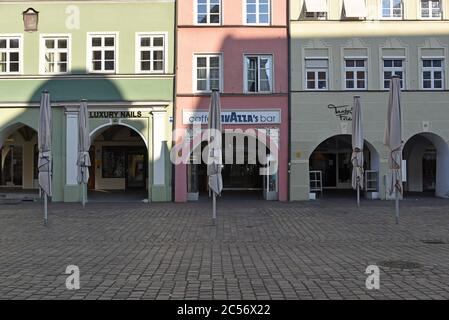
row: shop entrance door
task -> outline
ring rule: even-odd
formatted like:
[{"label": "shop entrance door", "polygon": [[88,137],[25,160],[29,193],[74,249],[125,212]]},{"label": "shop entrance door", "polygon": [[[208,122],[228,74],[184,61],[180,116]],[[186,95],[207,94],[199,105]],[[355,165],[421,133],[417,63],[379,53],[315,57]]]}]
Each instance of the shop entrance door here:
[{"label": "shop entrance door", "polygon": [[137,150],[130,150],[126,152],[126,188],[145,188],[145,158],[146,160],[145,153],[145,149],[139,149]]}]

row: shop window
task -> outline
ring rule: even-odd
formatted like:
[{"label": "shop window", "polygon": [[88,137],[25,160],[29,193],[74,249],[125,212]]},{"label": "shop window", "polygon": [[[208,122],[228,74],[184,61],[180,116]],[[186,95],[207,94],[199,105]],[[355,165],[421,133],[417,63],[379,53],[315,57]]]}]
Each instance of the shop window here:
[{"label": "shop window", "polygon": [[102,147],[102,178],[125,178],[125,153],[123,148],[110,147]]}]

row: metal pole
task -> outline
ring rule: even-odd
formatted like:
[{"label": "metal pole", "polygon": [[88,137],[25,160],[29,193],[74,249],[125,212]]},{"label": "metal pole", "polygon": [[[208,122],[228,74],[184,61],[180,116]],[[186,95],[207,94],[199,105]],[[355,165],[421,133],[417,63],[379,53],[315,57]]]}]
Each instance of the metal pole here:
[{"label": "metal pole", "polygon": [[399,196],[398,191],[396,188],[395,195],[395,199],[396,215],[396,224],[399,224]]},{"label": "metal pole", "polygon": [[213,203],[212,201],[213,207],[213,218],[212,216],[213,222],[214,227],[216,224],[216,196],[215,192],[211,192],[213,193]]},{"label": "metal pole", "polygon": [[46,227],[48,222],[47,211],[48,207],[47,206],[47,195],[44,191],[44,224]]},{"label": "metal pole", "polygon": [[85,208],[86,198],[86,184],[84,183],[82,183],[82,204],[83,208]]},{"label": "metal pole", "polygon": [[358,182],[357,184],[357,205],[359,209],[360,207],[360,186]]}]

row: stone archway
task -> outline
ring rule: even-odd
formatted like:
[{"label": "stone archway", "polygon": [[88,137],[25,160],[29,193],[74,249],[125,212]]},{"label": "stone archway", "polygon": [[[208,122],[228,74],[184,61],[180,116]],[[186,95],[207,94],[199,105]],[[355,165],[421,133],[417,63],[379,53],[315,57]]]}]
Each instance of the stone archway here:
[{"label": "stone archway", "polygon": [[91,147],[90,154],[93,165],[91,169],[89,188],[91,193],[89,196],[91,200],[96,200],[95,194],[100,199],[106,201],[140,201],[148,198],[149,194],[149,166],[147,141],[143,135],[130,125],[119,123],[117,124],[108,124],[96,128],[91,133]]},{"label": "stone archway", "polygon": [[[326,189],[330,191],[333,190],[336,195],[345,194],[344,192],[339,192],[339,190],[351,190],[352,165],[351,160],[352,149],[351,140],[351,135],[345,134],[341,134],[327,138],[315,147],[309,158],[309,169],[310,183],[309,187],[311,191],[322,192],[317,190]],[[379,153],[371,143],[365,140],[364,149],[364,169],[372,174],[371,179],[375,179],[370,186],[370,192],[378,193],[380,186],[379,176],[380,164],[380,157]]]},{"label": "stone archway", "polygon": [[427,192],[437,197],[449,198],[449,146],[441,137],[434,133],[426,132],[417,134],[409,138],[405,144],[403,150],[403,157],[407,164],[407,180],[404,185],[405,192],[413,192],[422,193]]},{"label": "stone archway", "polygon": [[33,128],[25,124],[19,122],[8,126],[0,132],[0,187],[7,188],[17,191],[21,189],[37,189],[37,155],[38,151],[37,144],[37,131]]}]

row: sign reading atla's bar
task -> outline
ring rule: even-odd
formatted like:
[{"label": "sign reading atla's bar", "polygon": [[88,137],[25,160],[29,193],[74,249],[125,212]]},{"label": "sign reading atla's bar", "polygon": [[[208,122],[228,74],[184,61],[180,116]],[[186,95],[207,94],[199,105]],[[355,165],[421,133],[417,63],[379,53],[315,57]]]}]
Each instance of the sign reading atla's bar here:
[{"label": "sign reading atla's bar", "polygon": [[92,118],[141,118],[142,116],[142,112],[140,111],[93,111],[89,112],[89,117]]},{"label": "sign reading atla's bar", "polygon": [[337,106],[333,104],[329,104],[328,107],[329,109],[333,109],[335,113],[336,116],[340,118],[341,121],[351,121],[352,119],[352,107],[345,105]]},{"label": "sign reading atla's bar", "polygon": [[[222,111],[221,118],[223,124],[279,124],[281,121],[281,116],[280,111],[273,111]],[[208,111],[183,111],[183,124],[191,124],[195,123],[208,124]]]}]

